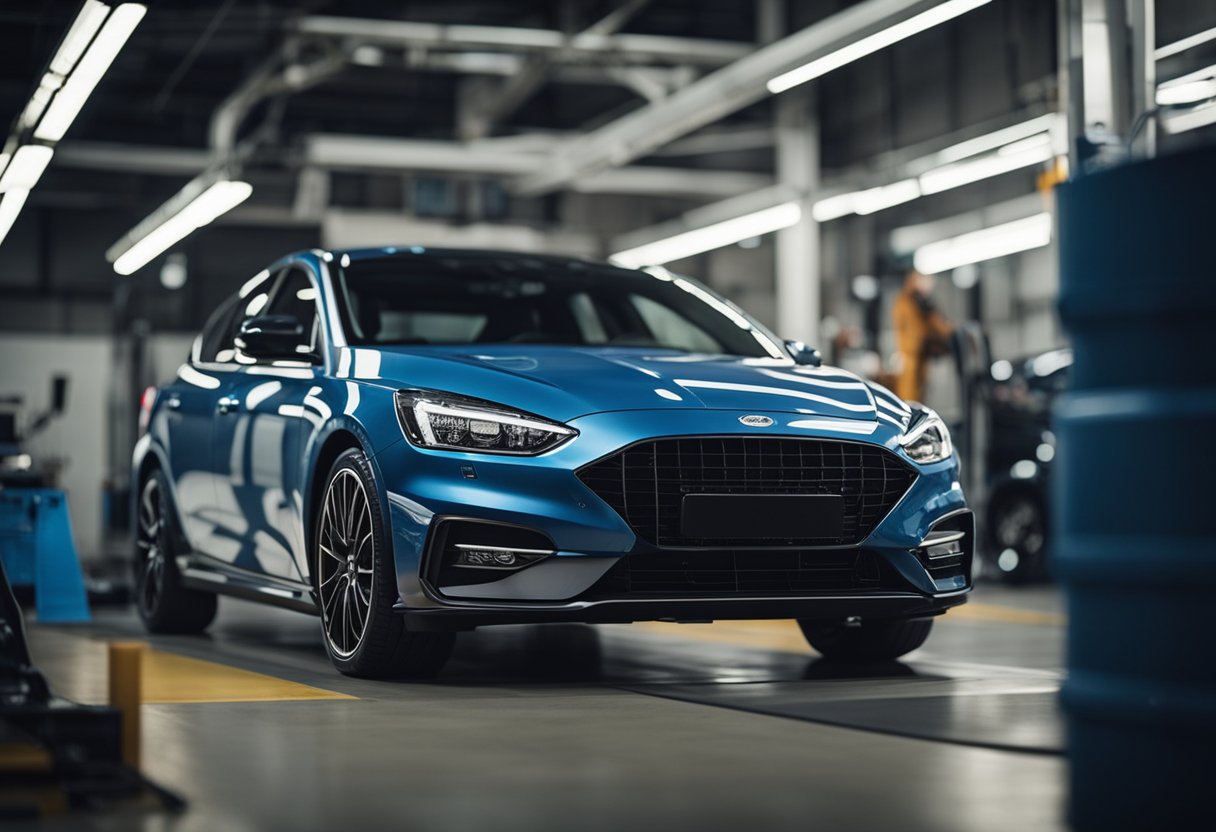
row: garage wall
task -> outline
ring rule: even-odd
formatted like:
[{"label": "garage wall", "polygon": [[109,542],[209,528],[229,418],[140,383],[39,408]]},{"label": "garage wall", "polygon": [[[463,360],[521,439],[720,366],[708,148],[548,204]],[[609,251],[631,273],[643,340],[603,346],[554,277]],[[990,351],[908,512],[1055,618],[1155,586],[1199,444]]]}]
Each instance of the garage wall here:
[{"label": "garage wall", "polygon": [[103,484],[108,475],[106,460],[106,435],[113,349],[110,338],[101,336],[0,335],[0,395],[18,395],[23,398],[25,419],[49,406],[51,376],[64,373],[70,379],[66,411],[28,444],[27,450],[38,459],[60,459],[64,464],[59,483],[69,495],[70,514],[77,548],[82,558],[97,557],[103,550]]}]

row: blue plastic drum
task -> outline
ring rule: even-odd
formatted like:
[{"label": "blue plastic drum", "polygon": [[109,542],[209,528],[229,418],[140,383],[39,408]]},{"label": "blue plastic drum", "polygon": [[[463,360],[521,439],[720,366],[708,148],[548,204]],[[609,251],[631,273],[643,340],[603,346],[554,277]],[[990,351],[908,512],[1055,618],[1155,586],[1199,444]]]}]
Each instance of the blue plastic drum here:
[{"label": "blue plastic drum", "polygon": [[1068,720],[1071,767],[1071,819],[1077,830],[1184,829],[1211,815],[1216,762],[1216,147],[1136,163],[1079,178],[1058,190],[1061,273],[1060,313],[1075,348],[1072,390],[1057,403],[1058,487],[1054,489],[1057,568],[1069,604],[1068,678],[1061,696]]}]

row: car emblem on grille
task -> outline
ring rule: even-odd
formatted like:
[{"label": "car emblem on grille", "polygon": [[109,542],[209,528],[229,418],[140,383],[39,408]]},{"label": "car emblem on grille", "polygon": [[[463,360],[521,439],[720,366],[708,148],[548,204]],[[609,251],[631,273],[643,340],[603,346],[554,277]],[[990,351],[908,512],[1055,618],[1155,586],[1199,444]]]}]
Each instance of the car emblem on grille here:
[{"label": "car emblem on grille", "polygon": [[766,416],[753,414],[740,417],[739,420],[744,425],[752,427],[767,427],[774,424],[774,420]]}]

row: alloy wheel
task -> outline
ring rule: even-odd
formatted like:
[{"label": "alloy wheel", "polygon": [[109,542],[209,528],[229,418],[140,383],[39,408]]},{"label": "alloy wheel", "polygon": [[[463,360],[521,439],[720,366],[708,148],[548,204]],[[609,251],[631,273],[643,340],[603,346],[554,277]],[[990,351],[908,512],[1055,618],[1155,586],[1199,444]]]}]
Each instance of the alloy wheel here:
[{"label": "alloy wheel", "polygon": [[154,615],[161,602],[164,592],[166,553],[164,519],[165,515],[164,496],[158,480],[153,476],[148,479],[141,493],[139,505],[137,546],[140,556],[137,566],[137,581],[138,601],[146,616]]},{"label": "alloy wheel", "polygon": [[324,498],[317,538],[317,577],[323,629],[330,648],[338,657],[347,658],[355,653],[365,634],[371,611],[374,570],[374,545],[371,509],[363,482],[352,470],[342,468],[331,480]]}]

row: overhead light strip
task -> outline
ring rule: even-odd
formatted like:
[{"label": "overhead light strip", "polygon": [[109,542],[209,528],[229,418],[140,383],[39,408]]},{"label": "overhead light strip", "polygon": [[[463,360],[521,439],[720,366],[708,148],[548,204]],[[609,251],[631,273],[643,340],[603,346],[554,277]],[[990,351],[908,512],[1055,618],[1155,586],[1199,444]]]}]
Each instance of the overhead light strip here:
[{"label": "overhead light strip", "polygon": [[2,242],[11,228],[26,201],[29,192],[24,190],[13,190],[0,195],[0,242]]},{"label": "overhead light strip", "polygon": [[1062,122],[1057,114],[1048,114],[953,145],[924,158],[938,165],[913,178],[874,188],[832,195],[814,203],[811,210],[816,221],[825,222],[854,214],[865,215],[916,199],[921,196],[933,194],[1034,165],[1048,162],[1055,156]]},{"label": "overhead light strip", "polygon": [[1056,155],[1050,137],[1047,133],[1012,143],[991,154],[974,160],[952,164],[926,172],[919,179],[922,192],[926,195],[938,193],[1017,170],[1050,161]]},{"label": "overhead light strip", "polygon": [[1216,123],[1216,102],[1182,111],[1174,115],[1168,116],[1162,120],[1163,127],[1169,134],[1178,134],[1210,125]]},{"label": "overhead light strip", "polygon": [[176,243],[197,229],[208,224],[246,200],[252,192],[252,186],[242,181],[221,180],[212,184],[174,213],[123,250],[112,247],[106,256],[112,261],[115,272],[121,275],[130,275]]},{"label": "overhead light strip", "polygon": [[1051,242],[1053,223],[1052,215],[1046,212],[1011,222],[960,235],[956,237],[927,244],[916,249],[913,256],[913,266],[923,274],[935,274],[972,264],[1046,246]]},{"label": "overhead light strip", "polygon": [[1158,49],[1154,53],[1154,58],[1159,61],[1216,39],[1216,27],[1209,29],[1190,36]]},{"label": "overhead light strip", "polygon": [[17,191],[30,191],[38,181],[53,156],[53,150],[49,147],[38,145],[24,145],[16,150],[0,178],[0,192]]},{"label": "overhead light strip", "polygon": [[136,3],[126,3],[117,7],[108,17],[61,88],[54,96],[34,131],[35,138],[45,141],[57,142],[61,139],[134,30],[146,13],[146,7]]},{"label": "overhead light strip", "polygon": [[86,0],[66,34],[50,63],[50,71],[60,76],[67,76],[75,66],[89,44],[97,33],[110,10],[108,5],[97,0]]},{"label": "overhead light strip", "polygon": [[916,34],[939,25],[986,4],[992,0],[949,0],[892,26],[858,40],[830,53],[777,76],[767,82],[767,88],[774,95],[822,76],[832,71],[892,45]]},{"label": "overhead light strip", "polygon": [[680,233],[667,238],[616,253],[609,258],[612,262],[627,268],[635,268],[660,265],[730,245],[748,239],[795,225],[802,218],[799,203],[791,201],[744,215]]}]

